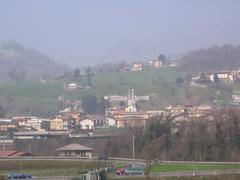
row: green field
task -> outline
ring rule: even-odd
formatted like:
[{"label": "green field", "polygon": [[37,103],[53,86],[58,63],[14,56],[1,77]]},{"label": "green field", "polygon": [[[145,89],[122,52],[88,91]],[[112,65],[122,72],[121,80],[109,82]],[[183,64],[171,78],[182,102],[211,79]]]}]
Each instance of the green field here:
[{"label": "green field", "polygon": [[[236,91],[240,89],[239,84],[233,87],[227,88],[226,87],[222,88],[212,86],[208,88],[195,87],[191,86],[186,80],[184,83],[176,83],[176,79],[180,77],[185,77],[185,74],[176,67],[168,67],[170,68],[152,69],[146,69],[140,72],[111,72],[95,73],[92,79],[93,88],[87,92],[83,91],[69,92],[64,92],[64,84],[68,82],[60,81],[61,82],[54,81],[48,84],[41,84],[38,82],[27,82],[15,84],[5,83],[1,84],[0,89],[0,105],[4,106],[8,113],[7,115],[26,114],[28,111],[37,115],[35,112],[39,112],[39,114],[47,114],[48,112],[57,113],[58,103],[57,98],[64,93],[66,99],[80,99],[86,95],[96,95],[99,101],[103,95],[126,95],[129,89],[135,89],[136,95],[151,95],[152,99],[150,103],[141,103],[139,104],[146,107],[149,106],[156,106],[172,104],[178,104],[187,99],[197,101],[204,103],[216,99],[222,101],[231,101],[232,90]],[[216,92],[219,90],[218,95]]]},{"label": "green field", "polygon": [[[89,94],[98,96],[97,97],[99,101],[102,96],[109,95],[126,95],[128,92],[128,90],[133,88],[136,90],[136,94],[139,95],[155,94],[158,98],[156,98],[158,102],[170,100],[176,100],[175,98],[181,97],[182,92],[178,90],[180,86],[176,85],[176,78],[182,75],[177,68],[164,68],[159,70],[149,69],[139,72],[110,72],[98,73],[93,76],[92,80],[93,88],[87,92],[83,91],[69,92],[64,92],[64,83],[68,83],[63,81],[59,82],[53,81],[52,83],[46,84],[41,84],[38,82],[27,82],[14,84],[12,83],[3,83],[0,87],[0,105],[4,105],[9,111],[8,115],[26,112],[29,107],[31,112],[37,109],[41,113],[53,112],[54,114],[57,110],[58,104],[57,100],[60,95],[64,94],[66,99],[80,99],[84,96]],[[171,99],[172,93],[176,93],[176,97]]]},{"label": "green field", "polygon": [[[187,177],[152,177],[148,179],[150,180],[238,180],[240,179],[240,175],[217,175],[215,176],[203,176]],[[128,177],[123,179],[127,180],[146,180],[146,178],[144,177]],[[112,180],[119,179],[117,178],[109,178]]]},{"label": "green field", "polygon": [[162,163],[153,166],[151,171],[154,172],[171,172],[188,171],[193,171],[210,170],[219,170],[236,169],[240,169],[240,164],[205,164],[196,164],[192,163],[186,164],[174,164]]},{"label": "green field", "polygon": [[21,172],[33,175],[34,176],[76,176],[80,174],[80,171],[88,169],[97,169],[105,166],[105,163],[101,162],[91,162],[71,161],[41,161],[17,161],[19,160],[6,161],[0,160],[0,175],[5,175],[12,172]]},{"label": "green field", "polygon": [[[5,160],[0,160],[0,175],[5,175],[11,172],[22,172],[30,174],[34,176],[75,176],[79,175],[82,170],[91,169],[98,169],[107,165],[105,162],[88,162],[59,160],[53,161],[55,160],[43,160],[41,161],[37,160],[27,161],[13,160],[9,161]],[[171,172],[190,171],[194,171],[196,172],[202,170],[219,170],[236,169],[240,169],[240,164],[196,164],[192,163],[188,164],[176,164],[163,163],[152,166],[152,172]],[[120,167],[124,165],[121,163],[114,163],[115,167]]]}]

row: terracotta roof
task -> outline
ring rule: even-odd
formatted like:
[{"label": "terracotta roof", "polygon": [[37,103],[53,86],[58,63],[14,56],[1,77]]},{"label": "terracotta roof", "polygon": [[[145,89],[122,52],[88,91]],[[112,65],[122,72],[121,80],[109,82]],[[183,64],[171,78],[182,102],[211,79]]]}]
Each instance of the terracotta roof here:
[{"label": "terracotta roof", "polygon": [[17,157],[22,156],[33,156],[31,153],[19,151],[19,152],[16,153],[11,156]]},{"label": "terracotta roof", "polygon": [[116,112],[113,114],[118,115],[148,115],[148,113],[146,111],[142,112],[125,112],[119,111],[121,112]]},{"label": "terracotta roof", "polygon": [[0,151],[0,157],[12,156],[14,154],[18,152],[15,150],[10,150],[8,151]]},{"label": "terracotta roof", "polygon": [[27,152],[25,152],[14,150],[9,150],[7,151],[0,151],[0,157],[13,157],[11,156],[17,157],[22,156],[26,156],[33,155]]},{"label": "terracotta roof", "polygon": [[69,151],[79,150],[92,151],[93,149],[89,147],[81,145],[82,144],[70,144],[68,145],[57,149],[57,151],[64,151],[71,150]]}]

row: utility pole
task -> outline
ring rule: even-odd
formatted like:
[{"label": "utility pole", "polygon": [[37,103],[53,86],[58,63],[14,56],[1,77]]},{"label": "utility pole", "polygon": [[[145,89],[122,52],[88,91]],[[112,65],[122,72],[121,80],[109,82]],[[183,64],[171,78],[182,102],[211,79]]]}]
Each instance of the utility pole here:
[{"label": "utility pole", "polygon": [[28,148],[28,152],[31,153],[31,145],[29,143]]},{"label": "utility pole", "polygon": [[133,154],[133,159],[135,159],[135,137],[136,136],[132,135],[132,142],[133,150],[132,148],[133,152],[132,151]]},{"label": "utility pole", "polygon": [[4,152],[6,148],[5,147],[5,137],[3,137],[3,150]]}]

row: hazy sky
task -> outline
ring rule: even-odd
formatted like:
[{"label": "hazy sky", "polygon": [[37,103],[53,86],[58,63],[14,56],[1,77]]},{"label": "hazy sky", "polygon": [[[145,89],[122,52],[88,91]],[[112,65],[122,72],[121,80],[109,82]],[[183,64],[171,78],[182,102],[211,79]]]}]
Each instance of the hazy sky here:
[{"label": "hazy sky", "polygon": [[169,55],[177,55],[192,49],[201,48],[205,48],[214,44],[221,45],[225,43],[231,43],[236,44],[240,43],[240,0],[94,0],[7,0],[0,0],[0,41],[13,40],[23,44],[25,46],[34,48],[46,54],[56,61],[74,66],[98,64],[102,62],[118,61],[123,60],[139,61],[156,57],[160,52]]}]

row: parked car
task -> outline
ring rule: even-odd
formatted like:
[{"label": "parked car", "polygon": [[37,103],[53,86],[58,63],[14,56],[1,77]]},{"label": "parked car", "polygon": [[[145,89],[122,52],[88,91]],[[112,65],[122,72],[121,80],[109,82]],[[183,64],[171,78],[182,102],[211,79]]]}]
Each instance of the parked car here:
[{"label": "parked car", "polygon": [[140,168],[136,167],[131,167],[133,168],[126,168],[125,170],[125,174],[128,175],[143,175],[144,174],[144,170]]},{"label": "parked car", "polygon": [[7,178],[10,179],[30,179],[33,177],[31,175],[20,173],[11,173],[7,175]]},{"label": "parked car", "polygon": [[97,158],[100,160],[108,160],[108,156],[106,155],[101,155]]},{"label": "parked car", "polygon": [[125,173],[125,169],[124,168],[120,168],[115,171],[117,175],[123,175]]}]

